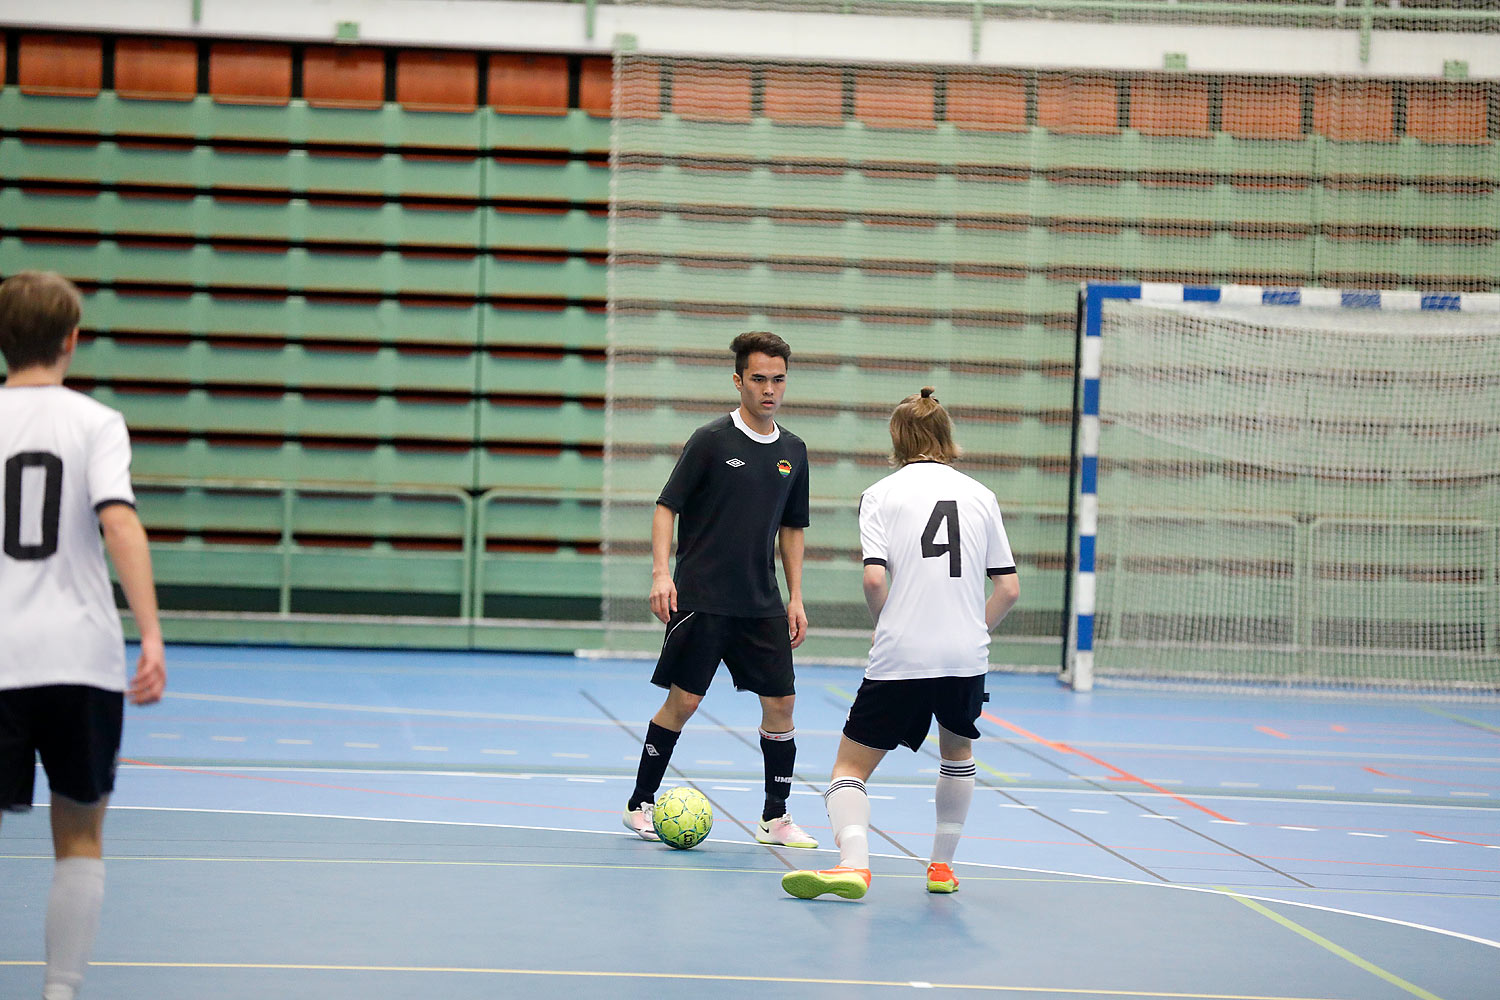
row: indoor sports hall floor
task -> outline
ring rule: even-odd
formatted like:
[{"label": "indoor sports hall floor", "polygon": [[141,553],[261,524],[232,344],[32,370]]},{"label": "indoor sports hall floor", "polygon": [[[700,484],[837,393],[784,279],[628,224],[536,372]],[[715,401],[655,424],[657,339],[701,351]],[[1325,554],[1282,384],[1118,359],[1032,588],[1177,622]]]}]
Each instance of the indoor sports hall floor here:
[{"label": "indoor sports hall floor", "polygon": [[[684,853],[631,838],[619,824],[646,721],[660,702],[646,663],[542,656],[171,647],[171,688],[162,705],[129,712],[119,785],[106,829],[109,870],[104,918],[84,996],[125,1000],[567,997],[877,997],[917,991],[1031,998],[1292,998],[1493,1000],[1500,988],[1500,703],[1100,689],[1077,697],[1047,677],[994,675],[976,757],[981,777],[956,868],[963,884],[956,896],[928,896],[921,876],[931,836],[935,751],[892,753],[872,781],[874,884],[864,901],[790,899],[778,886],[785,870],[832,864],[834,852],[762,848],[748,835],[762,802],[756,702],[720,678],[678,746],[668,784],[692,782],[714,801],[718,822],[704,846]],[[0,998],[39,996],[42,914],[51,871],[45,807],[0,825]],[[799,667],[797,819],[832,848],[820,794],[859,671],[850,668]]]}]

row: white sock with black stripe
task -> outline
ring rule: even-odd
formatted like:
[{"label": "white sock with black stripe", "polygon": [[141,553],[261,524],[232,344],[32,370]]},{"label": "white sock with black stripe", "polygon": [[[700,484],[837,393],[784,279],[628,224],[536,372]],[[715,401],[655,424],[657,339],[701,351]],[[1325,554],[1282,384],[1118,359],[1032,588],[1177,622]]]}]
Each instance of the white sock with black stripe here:
[{"label": "white sock with black stripe", "polygon": [[977,770],[974,759],[960,761],[942,759],[935,793],[936,815],[936,828],[931,861],[951,864],[970,808],[975,787]]},{"label": "white sock with black stripe", "polygon": [[864,782],[854,777],[842,777],[833,781],[823,795],[836,843],[840,851],[840,866],[862,869],[869,869],[868,829],[870,818],[870,805]]}]

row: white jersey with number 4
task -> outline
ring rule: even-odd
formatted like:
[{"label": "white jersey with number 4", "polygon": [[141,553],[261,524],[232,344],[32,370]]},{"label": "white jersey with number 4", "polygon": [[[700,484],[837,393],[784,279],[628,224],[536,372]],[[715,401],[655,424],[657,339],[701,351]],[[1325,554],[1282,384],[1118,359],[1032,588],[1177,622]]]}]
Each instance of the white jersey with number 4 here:
[{"label": "white jersey with number 4", "polygon": [[942,463],[923,461],[909,464],[871,486],[861,497],[859,518],[864,564],[885,566],[889,573],[890,592],[879,616],[865,676],[871,681],[977,675],[987,672],[990,634],[984,620],[987,577],[1015,571],[1015,564],[995,495],[976,480]]},{"label": "white jersey with number 4", "polygon": [[116,692],[126,689],[126,666],[123,636],[101,543],[97,511],[113,503],[135,504],[129,473],[131,453],[126,427],[121,414],[79,393],[60,386],[0,387],[0,522],[3,526],[3,546],[0,550],[0,689],[79,683]]}]

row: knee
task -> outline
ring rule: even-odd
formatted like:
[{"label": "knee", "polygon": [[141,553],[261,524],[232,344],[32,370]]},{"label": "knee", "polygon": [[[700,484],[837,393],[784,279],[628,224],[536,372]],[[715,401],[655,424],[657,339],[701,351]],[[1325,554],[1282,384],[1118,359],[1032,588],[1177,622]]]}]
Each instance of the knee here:
[{"label": "knee", "polygon": [[682,727],[691,717],[695,713],[702,701],[702,696],[694,694],[678,689],[672,689],[662,710],[668,721],[676,724],[670,727],[680,731]]},{"label": "knee", "polygon": [[785,732],[790,730],[794,727],[793,718],[795,695],[778,698],[768,698],[763,700],[763,727],[769,732]]}]

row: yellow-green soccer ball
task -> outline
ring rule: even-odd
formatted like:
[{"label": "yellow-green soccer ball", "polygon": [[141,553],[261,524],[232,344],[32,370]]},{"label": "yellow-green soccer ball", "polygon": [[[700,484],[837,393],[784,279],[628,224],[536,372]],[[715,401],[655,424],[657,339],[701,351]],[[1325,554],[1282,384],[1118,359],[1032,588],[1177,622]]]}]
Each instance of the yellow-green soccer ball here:
[{"label": "yellow-green soccer ball", "polygon": [[654,829],[662,842],[676,849],[691,849],[707,839],[713,823],[712,805],[702,793],[690,787],[678,785],[657,798],[652,814]]}]

